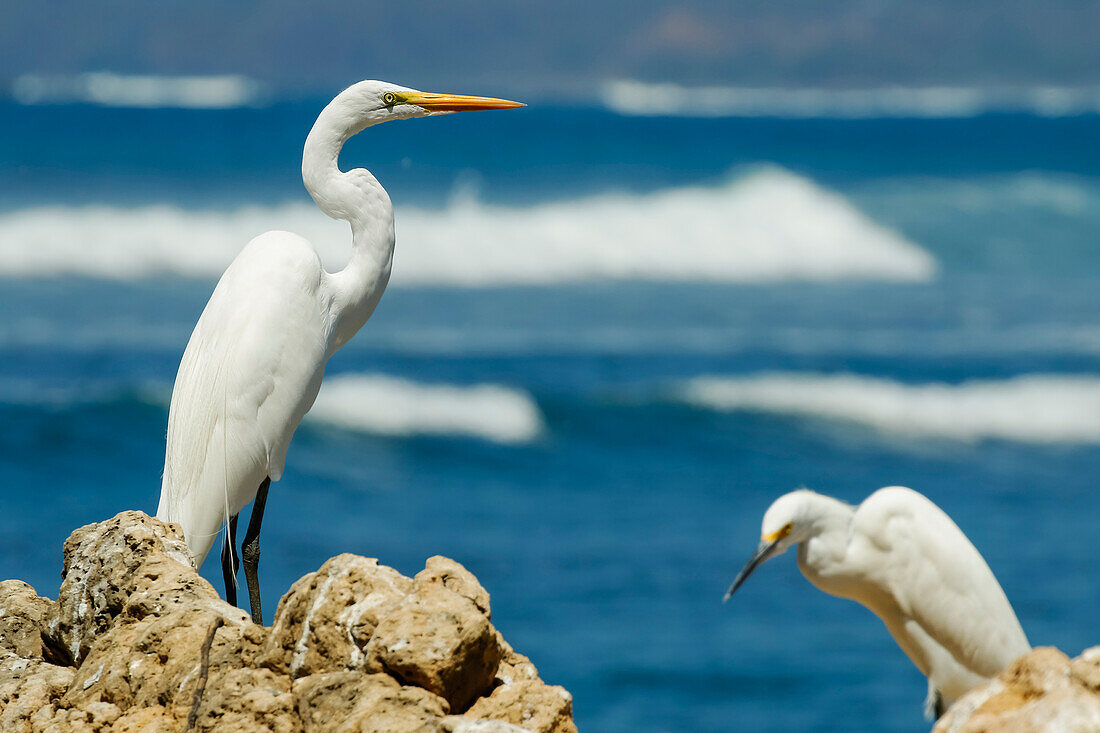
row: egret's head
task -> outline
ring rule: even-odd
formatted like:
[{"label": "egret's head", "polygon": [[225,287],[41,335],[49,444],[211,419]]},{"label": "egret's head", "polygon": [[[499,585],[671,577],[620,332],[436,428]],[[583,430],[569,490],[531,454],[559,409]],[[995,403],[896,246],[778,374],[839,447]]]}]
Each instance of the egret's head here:
[{"label": "egret's head", "polygon": [[728,600],[758,566],[768,559],[781,554],[791,547],[809,539],[814,527],[814,498],[820,496],[811,491],[803,489],[783,495],[774,502],[765,513],[762,523],[760,545],[737,576],[723,599]]},{"label": "egret's head", "polygon": [[356,83],[337,96],[329,106],[337,114],[346,119],[348,129],[353,134],[369,126],[392,120],[468,111],[515,108],[525,106],[521,103],[496,98],[422,92],[383,81],[369,80]]}]

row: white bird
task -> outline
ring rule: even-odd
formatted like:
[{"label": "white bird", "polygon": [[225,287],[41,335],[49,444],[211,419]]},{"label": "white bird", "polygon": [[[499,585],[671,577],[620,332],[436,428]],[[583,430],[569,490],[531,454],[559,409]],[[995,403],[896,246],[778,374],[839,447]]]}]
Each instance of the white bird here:
[{"label": "white bird", "polygon": [[361,81],[342,92],[323,109],[307,138],[302,159],[303,184],[325,215],[350,222],[352,237],[351,257],[343,271],[325,272],[315,249],[306,239],[285,231],[270,231],[250,241],[222,275],[191,336],[176,376],[170,407],[164,472],[157,518],[180,524],[197,565],[201,566],[224,523],[228,528],[222,558],[227,600],[235,604],[237,562],[233,549],[238,512],[255,499],[242,549],[253,619],[262,624],[257,572],[259,554],[258,537],[270,481],[280,480],[292,435],[317,396],[327,360],[359,330],[377,306],[389,279],[394,243],[393,207],[386,191],[367,169],[339,170],[338,158],[345,141],[365,128],[382,122],[462,111],[514,108],[523,104],[494,98],[426,93],[379,81]]},{"label": "white bird", "polygon": [[874,612],[885,624],[896,642],[926,677],[929,684],[925,715],[939,717],[946,708],[969,690],[994,677],[1018,657],[1030,651],[1030,645],[1005,594],[981,555],[948,515],[923,495],[904,487],[886,487],[875,492],[856,508],[808,490],[793,491],[777,499],[764,514],[761,544],[726,592],[726,601],[761,563],[797,544],[799,569],[812,584],[828,594],[855,600]]}]

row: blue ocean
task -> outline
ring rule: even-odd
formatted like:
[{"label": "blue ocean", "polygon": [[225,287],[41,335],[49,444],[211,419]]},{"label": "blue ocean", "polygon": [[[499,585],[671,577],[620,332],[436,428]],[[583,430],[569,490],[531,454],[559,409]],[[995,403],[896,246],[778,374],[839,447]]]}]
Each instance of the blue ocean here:
[{"label": "blue ocean", "polygon": [[[775,497],[803,485],[856,504],[882,485],[906,485],[923,493],[949,513],[988,560],[1034,645],[1055,645],[1072,655],[1100,641],[1100,553],[1096,552],[1100,483],[1100,113],[1043,110],[942,115],[631,115],[619,109],[529,101],[524,110],[402,122],[368,130],[345,146],[343,166],[370,168],[389,191],[397,209],[397,245],[392,283],[373,319],[332,361],[317,405],[298,431],[265,515],[260,574],[268,619],[288,585],[339,552],[362,553],[413,575],[432,554],[454,557],[475,573],[492,595],[494,624],[550,681],[571,690],[580,730],[613,733],[723,731],[924,731],[925,681],[869,610],[813,589],[788,555],[769,562],[724,606],[721,595],[758,542],[762,514]],[[57,596],[63,540],[73,529],[129,509],[156,510],[171,386],[187,339],[221,271],[250,238],[270,228],[295,230],[316,242],[331,270],[342,266],[350,235],[318,211],[300,184],[301,143],[326,99],[315,97],[205,110],[0,101],[0,578],[25,578],[43,595]],[[220,590],[220,569],[211,561],[202,570]]]}]

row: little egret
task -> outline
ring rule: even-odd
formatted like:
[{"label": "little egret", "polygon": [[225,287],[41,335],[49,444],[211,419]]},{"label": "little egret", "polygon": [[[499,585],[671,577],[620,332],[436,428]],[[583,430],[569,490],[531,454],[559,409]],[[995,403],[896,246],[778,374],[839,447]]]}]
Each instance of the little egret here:
[{"label": "little egret", "polygon": [[886,487],[875,492],[856,508],[803,488],[778,498],[764,514],[760,545],[724,595],[726,601],[761,563],[797,544],[798,568],[813,585],[828,594],[855,600],[880,617],[899,646],[929,680],[926,715],[938,717],[954,701],[974,687],[996,676],[1011,662],[1030,650],[1030,645],[1004,593],[984,559],[958,527],[939,507],[917,492],[903,487]]},{"label": "little egret", "polygon": [[395,239],[392,203],[386,191],[367,169],[339,170],[338,158],[345,141],[369,126],[388,121],[465,111],[516,108],[523,104],[495,98],[427,93],[379,81],[361,81],[342,92],[323,109],[305,142],[301,169],[305,187],[325,215],[350,222],[352,237],[351,256],[343,271],[326,272],[313,246],[304,238],[284,231],[270,231],[251,240],[223,273],[190,338],[176,377],[170,406],[164,471],[157,518],[180,524],[197,565],[201,566],[224,523],[228,531],[221,555],[227,600],[235,605],[237,560],[233,551],[238,513],[255,498],[242,549],[253,619],[262,624],[257,571],[259,556],[258,538],[270,481],[279,481],[292,435],[317,396],[327,360],[361,328],[377,306],[389,279]]}]

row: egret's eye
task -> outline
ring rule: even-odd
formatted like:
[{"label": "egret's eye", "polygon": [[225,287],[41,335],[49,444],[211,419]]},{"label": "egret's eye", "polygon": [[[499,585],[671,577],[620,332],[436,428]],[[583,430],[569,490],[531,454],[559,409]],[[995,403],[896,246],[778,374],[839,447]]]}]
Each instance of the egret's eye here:
[{"label": "egret's eye", "polygon": [[793,524],[792,522],[788,522],[780,529],[770,534],[762,535],[762,540],[766,542],[777,542],[788,536],[792,530]]},{"label": "egret's eye", "polygon": [[398,102],[398,98],[396,94],[392,92],[387,92],[382,96],[382,100],[386,106],[393,106]]}]

